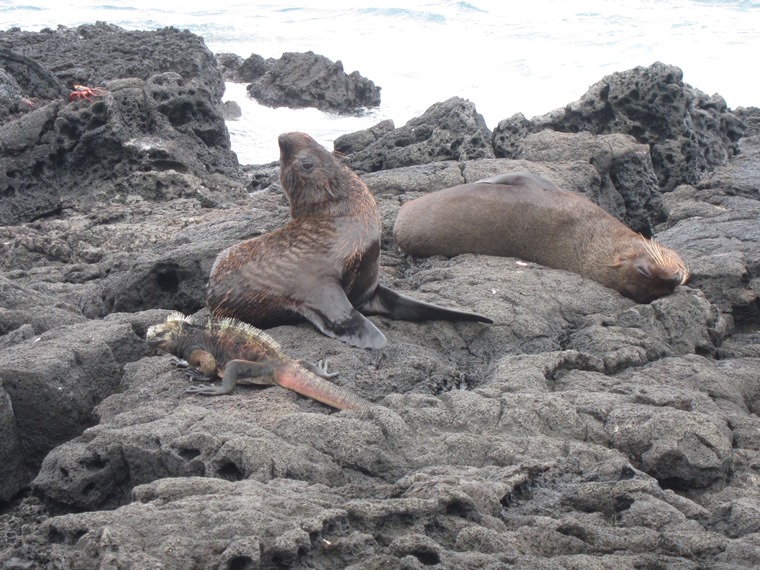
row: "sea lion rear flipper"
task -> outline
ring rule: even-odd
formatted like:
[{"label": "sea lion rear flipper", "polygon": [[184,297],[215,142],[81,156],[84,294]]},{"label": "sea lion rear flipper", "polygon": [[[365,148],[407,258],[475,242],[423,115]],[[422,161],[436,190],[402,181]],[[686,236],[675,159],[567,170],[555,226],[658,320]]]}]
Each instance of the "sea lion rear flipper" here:
[{"label": "sea lion rear flipper", "polygon": [[342,289],[337,285],[329,291],[326,297],[308,307],[305,303],[300,312],[322,332],[328,336],[332,337],[361,348],[383,348],[386,344],[386,339],[382,332],[370,321],[353,307]]},{"label": "sea lion rear flipper", "polygon": [[379,284],[372,297],[358,308],[364,315],[383,315],[395,320],[420,321],[429,320],[474,321],[492,324],[493,320],[481,315],[442,307],[429,303],[423,302],[401,294]]}]

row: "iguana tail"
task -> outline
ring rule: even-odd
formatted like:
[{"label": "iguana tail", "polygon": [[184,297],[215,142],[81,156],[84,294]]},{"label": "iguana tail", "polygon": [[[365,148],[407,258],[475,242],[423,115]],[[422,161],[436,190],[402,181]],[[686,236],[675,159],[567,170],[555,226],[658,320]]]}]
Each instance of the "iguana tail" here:
[{"label": "iguana tail", "polygon": [[295,363],[283,365],[276,371],[274,377],[277,384],[300,394],[341,410],[345,409],[359,411],[367,409],[371,403],[345,388],[337,385],[310,372]]}]

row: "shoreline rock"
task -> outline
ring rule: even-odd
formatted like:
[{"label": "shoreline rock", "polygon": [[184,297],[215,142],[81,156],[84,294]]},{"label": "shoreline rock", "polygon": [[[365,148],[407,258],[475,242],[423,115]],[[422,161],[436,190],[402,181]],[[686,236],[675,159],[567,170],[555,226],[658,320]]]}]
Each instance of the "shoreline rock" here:
[{"label": "shoreline rock", "polygon": [[227,80],[248,84],[246,89],[249,96],[261,104],[272,108],[285,107],[293,109],[311,107],[327,112],[341,114],[359,114],[369,108],[380,106],[380,87],[357,72],[345,73],[341,60],[334,62],[321,55],[310,52],[285,52],[279,59],[269,58],[265,60],[261,55],[253,54],[245,60],[234,54],[216,54],[220,69]]},{"label": "shoreline rock", "polygon": [[[305,324],[269,330],[289,355],[311,361],[329,358],[336,380],[377,405],[365,412],[339,412],[279,387],[240,387],[227,397],[185,396],[186,378],[143,342],[146,329],[174,309],[189,313],[203,309],[205,281],[216,254],[229,244],[276,229],[289,218],[288,204],[277,183],[277,164],[240,167],[231,150],[221,111],[222,71],[199,37],[173,29],[131,33],[102,23],[70,30],[0,33],[0,48],[18,50],[7,85],[8,112],[0,115],[0,418],[0,567],[230,567],[401,568],[752,567],[760,557],[760,491],[755,483],[760,451],[760,225],[759,109],[730,109],[681,82],[676,68],[663,64],[612,74],[563,110],[530,121],[506,119],[491,133],[470,101],[449,98],[400,128],[389,122],[340,138],[335,147],[361,175],[377,199],[384,221],[381,281],[418,299],[476,311],[494,318],[494,326],[471,323],[381,321],[389,346],[378,352],[338,344]],[[413,260],[399,253],[390,232],[400,204],[425,192],[515,170],[530,170],[566,188],[584,193],[632,227],[679,251],[692,270],[692,281],[669,296],[643,306],[580,276],[513,259],[471,255]],[[63,95],[41,96],[35,108],[14,107],[29,85],[52,84],[51,61],[61,65],[60,82],[84,81],[109,91],[104,97],[69,103]],[[659,160],[684,141],[691,151],[673,163]],[[617,121],[595,123],[601,108],[613,109]],[[663,120],[688,125],[661,137]],[[87,58],[66,60],[85,41]],[[149,45],[152,56],[130,67]],[[647,115],[635,115],[645,102],[654,106]]]}]

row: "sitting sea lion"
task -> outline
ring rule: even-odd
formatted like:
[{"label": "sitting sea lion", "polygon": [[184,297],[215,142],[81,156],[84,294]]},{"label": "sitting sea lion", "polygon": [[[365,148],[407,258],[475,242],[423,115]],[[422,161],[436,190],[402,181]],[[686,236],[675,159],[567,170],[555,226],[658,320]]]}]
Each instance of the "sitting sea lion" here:
[{"label": "sitting sea lion", "polygon": [[400,320],[440,320],[494,322],[484,316],[440,307],[409,298],[379,284],[379,266],[381,219],[374,197],[357,175],[306,134],[295,132],[280,135],[280,181],[290,204],[291,221],[282,228],[232,246],[219,254],[212,268],[207,289],[207,302],[214,316],[235,318],[262,328],[294,323],[306,318],[325,334],[359,347],[382,348],[386,343],[385,337],[364,315],[381,315]]},{"label": "sitting sea lion", "polygon": [[393,232],[397,244],[406,253],[416,256],[446,255],[451,256],[468,253],[515,257],[550,267],[574,272],[603,284],[640,303],[646,303],[673,292],[677,286],[686,282],[689,274],[686,266],[677,253],[637,234],[584,196],[561,188],[549,181],[529,173],[509,173],[471,183],[436,191],[405,203],[400,209]]}]

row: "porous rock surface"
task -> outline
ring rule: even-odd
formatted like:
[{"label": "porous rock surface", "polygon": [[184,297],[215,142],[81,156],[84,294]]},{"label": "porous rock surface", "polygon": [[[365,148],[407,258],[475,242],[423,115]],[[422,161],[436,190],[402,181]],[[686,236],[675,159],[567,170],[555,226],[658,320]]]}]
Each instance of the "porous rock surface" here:
[{"label": "porous rock surface", "polygon": [[[160,201],[170,194],[202,195],[205,200],[213,203],[215,194],[235,191],[239,168],[223,118],[221,101],[224,85],[214,57],[197,36],[169,28],[152,32],[129,32],[113,26],[102,24],[35,33],[12,30],[0,34],[0,46],[12,46],[12,51],[32,60],[16,62],[9,72],[22,77],[33,71],[32,64],[60,69],[60,79],[103,88],[103,94],[71,103],[65,98],[38,100],[26,114],[0,125],[0,179],[3,206],[0,210],[0,224],[11,225],[58,214],[65,209],[84,209],[95,213],[94,200],[102,211],[131,196]],[[75,59],[71,51],[75,49],[86,54]],[[72,69],[66,62],[76,61],[79,67]],[[114,53],[128,54],[124,59],[113,57]]]},{"label": "porous rock surface", "polygon": [[738,150],[737,142],[743,132],[743,125],[727,107],[725,100],[718,94],[710,96],[684,83],[681,68],[657,62],[649,66],[611,74],[592,86],[579,100],[541,116],[529,120],[519,113],[500,122],[494,131],[494,146],[498,156],[517,158],[521,152],[521,142],[526,134],[548,129],[564,132],[588,131],[594,134],[621,133],[632,135],[637,141],[650,145],[654,167],[661,187],[665,191],[671,190],[680,184],[696,184],[705,172],[724,165]]},{"label": "porous rock surface", "polygon": [[[332,61],[324,56],[309,51],[304,53],[294,52],[285,52],[279,59],[269,58],[265,60],[256,53],[240,64],[235,78],[248,82],[247,91],[250,96],[263,105],[270,107],[304,108],[311,107],[328,112],[343,114],[356,114],[364,109],[379,106],[381,99],[380,94],[381,88],[355,70],[347,75],[341,61]],[[228,68],[235,65],[234,60],[224,58]]]},{"label": "porous rock surface", "polygon": [[391,130],[383,128],[379,134],[374,130],[375,140],[365,137],[359,140],[342,138],[336,141],[336,148],[349,156],[348,164],[355,170],[363,173],[448,160],[472,160],[480,158],[493,158],[494,154],[491,142],[491,133],[482,116],[477,111],[474,103],[459,97],[454,97],[433,105],[421,116],[410,120],[405,126]]},{"label": "porous rock surface", "polygon": [[[382,283],[416,298],[487,314],[495,324],[434,322],[416,323],[371,318],[389,339],[383,351],[357,349],[323,336],[308,324],[270,329],[288,355],[313,361],[327,358],[338,382],[376,404],[364,412],[338,412],[279,387],[238,387],[231,395],[215,398],[185,395],[186,377],[142,342],[147,328],[175,309],[189,313],[204,309],[204,284],[215,255],[227,245],[283,226],[290,215],[272,166],[220,169],[210,178],[193,168],[144,159],[135,170],[115,168],[112,182],[99,178],[121,148],[115,144],[78,167],[82,185],[67,206],[35,219],[6,220],[0,230],[0,496],[0,565],[4,568],[528,568],[543,569],[598,568],[753,568],[760,559],[760,359],[759,260],[760,162],[752,108],[741,112],[749,134],[737,142],[739,152],[698,180],[663,194],[646,144],[625,133],[525,132],[520,159],[501,157],[478,141],[476,156],[430,154],[408,144],[411,161],[363,174],[383,213]],[[423,193],[500,173],[529,170],[591,197],[631,225],[648,228],[662,243],[679,251],[692,270],[691,282],[667,297],[642,306],[578,275],[512,259],[472,255],[418,259],[405,258],[392,243],[391,229],[401,203]],[[422,125],[441,141],[483,132],[473,103],[448,99],[399,133],[389,124],[344,139],[348,162],[388,136],[409,136]],[[84,113],[110,115],[117,96],[91,103],[60,101],[12,120],[3,127],[37,138],[39,131],[25,121],[40,111],[74,121],[73,147],[86,138],[109,140],[116,129],[85,130]],[[179,153],[195,153],[198,142],[168,129],[152,134],[158,146],[175,137]],[[5,178],[0,189],[2,212],[16,198]],[[42,197],[58,191],[32,178],[28,190]],[[148,78],[112,79],[145,91]],[[205,122],[196,115],[187,115],[186,134]],[[181,71],[161,69],[158,76],[182,77]],[[241,192],[242,176],[254,193]],[[101,198],[104,186],[118,191]]]}]

